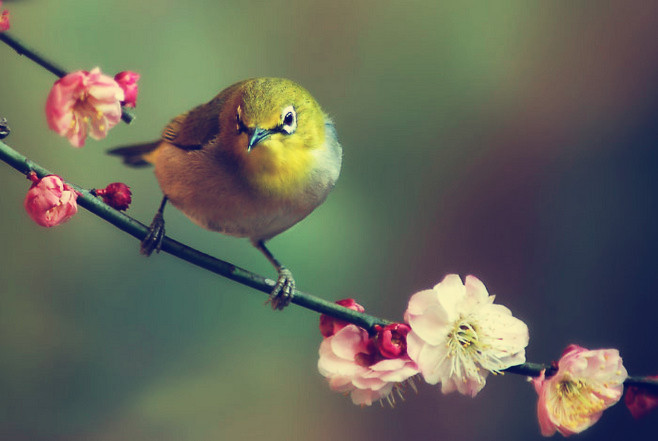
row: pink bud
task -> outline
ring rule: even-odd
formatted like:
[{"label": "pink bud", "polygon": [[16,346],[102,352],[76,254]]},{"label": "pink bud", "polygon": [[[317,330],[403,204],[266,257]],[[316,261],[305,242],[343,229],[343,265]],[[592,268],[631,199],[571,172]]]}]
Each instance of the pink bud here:
[{"label": "pink bud", "polygon": [[54,175],[49,175],[39,180],[33,172],[28,177],[33,183],[27,194],[24,204],[26,210],[29,216],[38,224],[45,227],[52,227],[63,223],[70,219],[77,211],[77,193],[58,176]]},{"label": "pink bud", "polygon": [[[319,326],[321,333],[325,337],[329,337],[333,335],[341,329],[349,324],[348,322],[321,313]],[[365,311],[364,307],[357,303],[354,299],[349,298],[334,302],[337,304],[361,313]]]},{"label": "pink bud", "polygon": [[129,186],[120,182],[110,183],[105,189],[95,190],[96,195],[100,196],[105,203],[118,210],[127,210],[131,202],[131,192]]},{"label": "pink bud", "polygon": [[378,325],[374,326],[377,333],[375,340],[376,345],[379,352],[383,357],[390,359],[398,358],[406,355],[406,337],[411,329],[408,325],[400,323],[393,323],[383,327]]},{"label": "pink bud", "polygon": [[[5,10],[1,12],[0,17],[0,32],[3,32],[9,30],[10,26],[9,15],[9,10]],[[0,9],[2,6],[2,1],[0,0]]]},{"label": "pink bud", "polygon": [[141,76],[134,72],[128,71],[124,71],[117,74],[114,78],[115,80],[123,90],[125,95],[124,101],[121,102],[121,104],[127,107],[135,107],[138,93],[138,87],[137,82]]},{"label": "pink bud", "polygon": [[[649,390],[636,386],[629,386],[627,389],[624,400],[625,404],[634,418],[638,419],[643,417],[650,413],[654,409],[658,408],[658,394],[650,392]],[[658,376],[650,376],[651,379],[658,379]]]}]

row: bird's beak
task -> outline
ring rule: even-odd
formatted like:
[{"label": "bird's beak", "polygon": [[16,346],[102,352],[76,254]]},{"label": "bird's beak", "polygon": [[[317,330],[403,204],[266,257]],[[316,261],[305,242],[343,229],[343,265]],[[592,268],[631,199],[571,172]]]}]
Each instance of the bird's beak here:
[{"label": "bird's beak", "polygon": [[264,129],[257,127],[251,131],[250,129],[249,133],[250,137],[249,136],[248,151],[249,151],[255,146],[263,140],[270,136],[273,132],[272,130]]}]

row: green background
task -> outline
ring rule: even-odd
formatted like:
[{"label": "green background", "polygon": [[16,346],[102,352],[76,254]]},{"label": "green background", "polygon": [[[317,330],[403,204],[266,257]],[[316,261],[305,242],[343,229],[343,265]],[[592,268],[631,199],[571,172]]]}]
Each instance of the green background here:
[{"label": "green background", "polygon": [[[342,176],[326,203],[300,224],[269,242],[272,250],[294,272],[299,288],[331,300],[354,296],[373,315],[400,320],[410,294],[439,282],[447,273],[474,274],[531,329],[528,361],[554,361],[568,344],[619,348],[630,374],[658,374],[657,309],[658,128],[658,2],[598,2],[278,1],[162,1],[4,0],[11,13],[12,35],[70,70],[100,68],[108,74],[130,69],[142,74],[135,124],[115,126],[106,139],[76,150],[47,128],[43,107],[54,76],[0,44],[0,115],[8,118],[13,132],[5,142],[71,182],[90,188],[121,180],[133,187],[134,200],[128,214],[148,223],[159,203],[160,192],[151,171],[127,169],[104,153],[110,147],[154,139],[171,117],[213,97],[221,89],[243,78],[282,75],[308,88],[334,120],[345,152]],[[137,242],[84,210],[63,226],[46,230],[31,222],[21,206],[29,181],[0,163],[0,440],[401,440],[541,439],[535,415],[536,394],[522,376],[492,377],[476,399],[442,393],[425,383],[394,409],[383,407],[360,408],[328,388],[316,367],[320,337],[316,314],[295,306],[276,314],[263,304],[266,296],[163,254],[147,259],[139,255]],[[273,277],[272,267],[247,241],[203,231],[171,207],[166,214],[170,236],[243,267]],[[636,423],[622,404],[606,411],[600,422],[577,438],[585,440],[647,439],[658,431],[657,414]]]}]

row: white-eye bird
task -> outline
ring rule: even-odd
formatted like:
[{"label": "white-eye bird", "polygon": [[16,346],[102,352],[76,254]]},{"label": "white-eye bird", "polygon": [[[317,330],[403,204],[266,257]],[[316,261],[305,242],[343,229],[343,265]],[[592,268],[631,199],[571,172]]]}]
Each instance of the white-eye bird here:
[{"label": "white-eye bird", "polygon": [[168,200],[194,222],[204,228],[233,236],[249,238],[254,246],[264,254],[277,270],[278,279],[270,297],[273,309],[283,309],[290,301],[295,285],[292,273],[277,260],[265,246],[265,241],[286,230],[304,218],[325,200],[339,176],[343,153],[332,122],[308,91],[291,80],[276,78],[256,78],[239,82],[223,90],[212,100],[174,118],[164,129],[160,139],[155,142],[113,149],[109,153],[122,156],[126,164],[136,166],[153,164],[164,198],[150,228],[150,233],[142,242],[141,252],[147,255],[158,249],[164,234],[163,209]]}]

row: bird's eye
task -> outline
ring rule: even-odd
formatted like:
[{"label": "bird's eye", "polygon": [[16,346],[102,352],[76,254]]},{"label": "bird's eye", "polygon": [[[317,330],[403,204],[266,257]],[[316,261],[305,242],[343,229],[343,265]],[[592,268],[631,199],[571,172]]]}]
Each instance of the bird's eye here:
[{"label": "bird's eye", "polygon": [[292,134],[296,130],[297,126],[296,112],[293,106],[289,106],[283,110],[282,115],[282,121],[280,127],[282,132],[288,134]]}]

